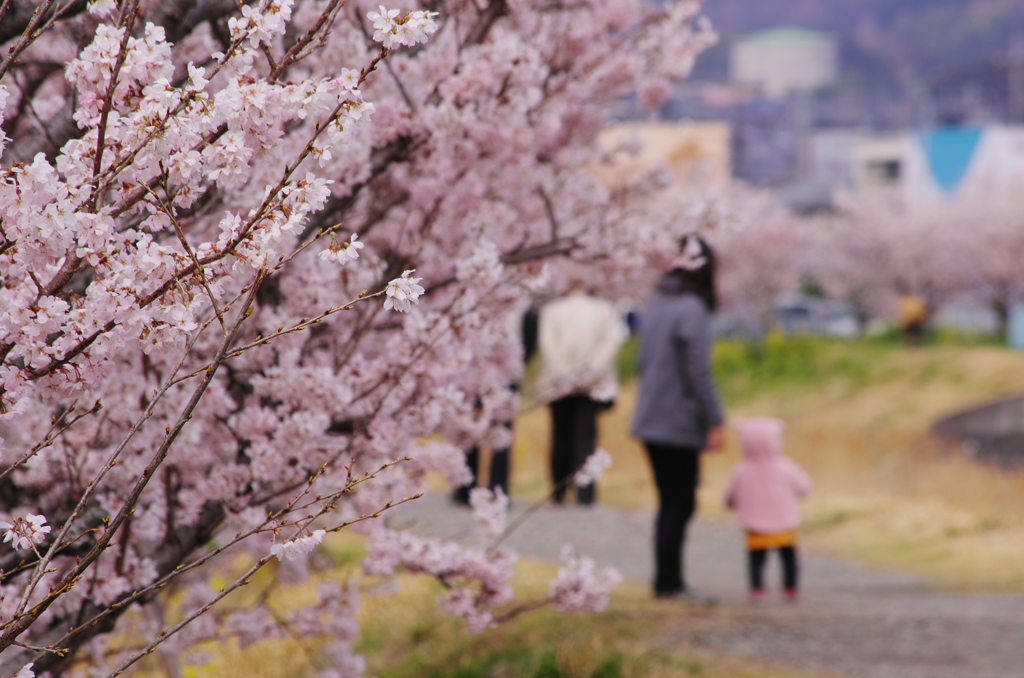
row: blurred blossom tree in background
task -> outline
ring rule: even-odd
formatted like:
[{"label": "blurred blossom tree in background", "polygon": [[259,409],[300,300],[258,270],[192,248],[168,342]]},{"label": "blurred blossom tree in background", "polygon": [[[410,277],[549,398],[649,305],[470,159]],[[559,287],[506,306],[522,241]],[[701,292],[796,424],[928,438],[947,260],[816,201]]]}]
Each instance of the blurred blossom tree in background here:
[{"label": "blurred blossom tree in background", "polygon": [[[316,604],[273,617],[264,605],[224,613],[215,604],[276,557],[295,580],[306,576],[306,556],[328,533],[350,525],[368,535],[366,571],[388,577],[400,567],[440,578],[447,588],[441,605],[479,631],[508,600],[514,554],[499,544],[507,498],[485,494],[474,498],[484,537],[479,549],[426,540],[388,528],[385,509],[420,493],[426,472],[441,471],[456,485],[465,482],[464,445],[504,445],[504,422],[518,405],[505,386],[522,370],[518,337],[507,320],[535,298],[560,294],[571,278],[610,295],[634,288],[639,270],[702,220],[651,207],[654,177],[609,192],[586,171],[601,159],[595,140],[612,104],[632,95],[655,107],[714,37],[693,1],[657,6],[634,0],[429,2],[414,12],[338,0],[284,0],[239,6],[224,0],[73,0],[0,3],[0,277],[0,450],[0,517],[7,541],[0,553],[0,675],[60,674],[80,660],[98,675],[120,670],[156,648],[182,653],[200,639],[237,637],[243,644],[286,632],[324,640],[321,676],[360,676],[363,663],[354,652],[356,588],[322,582]],[[550,593],[556,609],[596,609],[616,577],[569,553]],[[209,568],[231,553],[251,553],[247,570],[215,592]],[[152,611],[134,617],[133,641],[110,647],[104,640],[126,611],[142,604]],[[171,582],[184,591],[173,620],[162,613],[157,593]]]},{"label": "blurred blossom tree in background", "polygon": [[945,224],[943,234],[948,237],[955,233],[957,237],[955,255],[958,259],[962,278],[974,301],[992,311],[996,319],[996,330],[1001,336],[1006,334],[1011,309],[1024,301],[1024,276],[1021,265],[1020,253],[1024,251],[1024,216],[1019,199],[1011,194],[1002,194],[997,197],[969,199],[951,209],[943,210],[940,215]]},{"label": "blurred blossom tree in background", "polygon": [[735,184],[724,194],[735,216],[728,228],[715,229],[714,242],[720,250],[720,282],[724,309],[750,326],[767,327],[772,324],[774,308],[782,296],[798,290],[803,276],[811,266],[815,255],[810,249],[814,228],[782,205],[768,192]]},{"label": "blurred blossom tree in background", "polygon": [[783,295],[799,293],[804,282],[811,281],[828,297],[844,303],[857,320],[862,332],[875,321],[893,320],[901,295],[914,295],[924,303],[929,319],[952,302],[968,303],[991,311],[998,336],[1005,333],[1011,308],[1024,300],[1024,278],[1020,273],[1018,253],[1024,248],[1024,216],[1009,194],[963,197],[936,205],[908,204],[905,194],[886,188],[838,194],[835,212],[806,216],[794,214],[775,202],[770,194],[735,185],[725,192],[733,216],[733,227],[716,229],[715,242],[721,249],[724,311],[764,329],[773,325],[773,309]]},{"label": "blurred blossom tree in background", "polygon": [[929,317],[968,286],[965,274],[968,263],[962,246],[966,232],[951,216],[946,206],[915,209],[906,204],[905,196],[890,190],[872,190],[841,197],[838,228],[833,231],[836,241],[828,250],[833,256],[845,261],[837,267],[853,282],[875,287],[876,293],[865,292],[865,297],[888,295],[890,309],[897,295],[914,295],[923,301]]}]

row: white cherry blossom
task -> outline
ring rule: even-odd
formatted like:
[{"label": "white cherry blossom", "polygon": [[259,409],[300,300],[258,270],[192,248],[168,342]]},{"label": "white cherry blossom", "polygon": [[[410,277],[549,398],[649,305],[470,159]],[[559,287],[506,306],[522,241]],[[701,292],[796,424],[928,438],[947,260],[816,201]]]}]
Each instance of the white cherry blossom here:
[{"label": "white cherry blossom", "polygon": [[385,289],[386,298],[384,304],[384,309],[402,312],[408,312],[425,290],[419,283],[421,278],[410,277],[415,270],[406,270],[401,277],[391,280]]},{"label": "white cherry blossom", "polygon": [[30,549],[35,545],[40,544],[45,540],[46,536],[51,530],[50,526],[45,525],[47,519],[43,516],[27,513],[25,517],[14,517],[7,521],[0,521],[0,530],[6,530],[3,543],[12,542],[12,546],[17,550]]},{"label": "white cherry blossom", "polygon": [[318,256],[322,259],[343,265],[359,259],[359,251],[365,247],[364,243],[358,241],[358,234],[352,233],[349,243],[340,243],[332,237],[332,242],[328,249],[321,251]]},{"label": "white cherry blossom", "polygon": [[321,544],[326,533],[325,530],[320,529],[306,536],[280,543],[275,543],[270,550],[271,555],[275,556],[280,560],[294,560],[312,551],[317,545]]}]

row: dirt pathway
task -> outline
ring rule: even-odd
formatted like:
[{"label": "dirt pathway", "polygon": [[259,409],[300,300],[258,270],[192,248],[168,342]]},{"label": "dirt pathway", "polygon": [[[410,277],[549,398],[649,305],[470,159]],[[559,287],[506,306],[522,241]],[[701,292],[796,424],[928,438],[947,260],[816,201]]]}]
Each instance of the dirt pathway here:
[{"label": "dirt pathway", "polygon": [[[691,528],[687,557],[688,581],[698,591],[716,598],[720,611],[742,609],[745,614],[729,616],[740,621],[701,629],[665,629],[665,643],[683,642],[800,667],[831,670],[853,678],[1024,678],[1024,596],[967,594],[941,590],[934,582],[901,573],[871,569],[807,552],[801,553],[803,600],[797,605],[771,601],[754,607],[746,602],[741,532],[730,522],[699,518]],[[546,505],[508,540],[524,555],[557,560],[563,544],[570,543],[581,553],[616,568],[630,580],[649,581],[652,571],[652,513],[601,506],[585,507]],[[404,509],[399,519],[418,532],[446,538],[469,538],[473,530],[470,512],[435,493]],[[778,581],[777,563],[769,561],[769,582]],[[512,517],[527,507],[513,504]]]}]

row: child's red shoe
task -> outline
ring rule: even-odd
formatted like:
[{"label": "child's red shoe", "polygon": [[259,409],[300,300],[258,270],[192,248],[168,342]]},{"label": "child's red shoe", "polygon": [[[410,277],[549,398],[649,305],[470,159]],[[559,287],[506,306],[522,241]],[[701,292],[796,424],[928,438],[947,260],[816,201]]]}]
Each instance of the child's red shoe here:
[{"label": "child's red shoe", "polygon": [[799,590],[796,588],[786,588],[783,593],[787,601],[792,602],[797,602],[799,599]]}]

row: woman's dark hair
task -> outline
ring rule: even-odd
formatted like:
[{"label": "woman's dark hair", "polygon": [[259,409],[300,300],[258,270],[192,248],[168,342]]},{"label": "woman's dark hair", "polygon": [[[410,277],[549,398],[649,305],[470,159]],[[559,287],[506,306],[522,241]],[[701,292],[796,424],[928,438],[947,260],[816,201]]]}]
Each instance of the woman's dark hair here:
[{"label": "woman's dark hair", "polygon": [[695,235],[691,235],[683,238],[680,242],[680,252],[686,252],[688,244],[692,250],[692,241],[696,241],[699,246],[699,255],[693,259],[695,266],[689,267],[678,266],[672,269],[667,275],[678,282],[678,293],[694,293],[704,301],[709,311],[715,311],[718,304],[718,298],[716,286],[716,259],[714,253],[704,240]]}]

